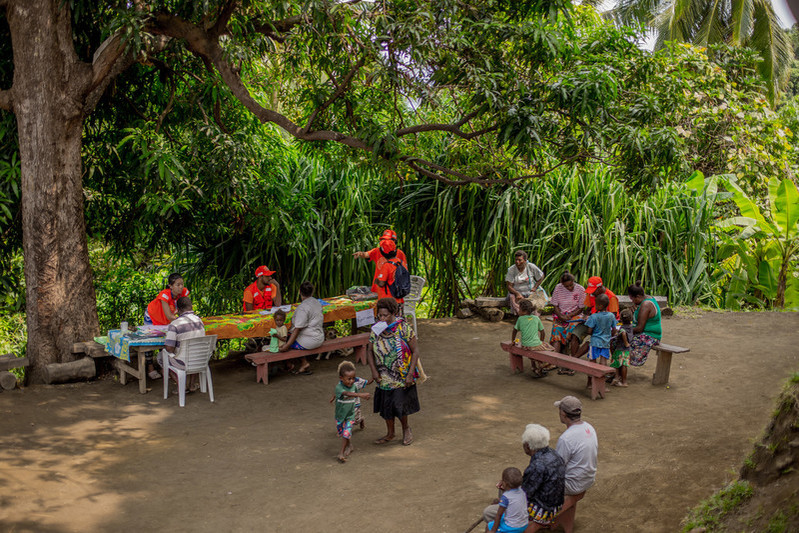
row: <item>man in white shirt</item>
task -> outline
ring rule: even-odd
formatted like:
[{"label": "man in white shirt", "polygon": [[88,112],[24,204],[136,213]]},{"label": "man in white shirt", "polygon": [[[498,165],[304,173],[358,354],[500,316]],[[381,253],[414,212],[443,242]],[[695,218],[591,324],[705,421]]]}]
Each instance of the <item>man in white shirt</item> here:
[{"label": "man in white shirt", "polygon": [[565,532],[569,533],[573,531],[577,502],[583,498],[587,489],[592,486],[595,480],[597,465],[598,442],[595,429],[588,423],[581,420],[582,405],[580,400],[572,396],[567,396],[553,404],[559,409],[560,420],[567,428],[557,441],[556,450],[563,460],[566,466],[565,473],[565,492],[564,503],[556,522],[563,527]]}]

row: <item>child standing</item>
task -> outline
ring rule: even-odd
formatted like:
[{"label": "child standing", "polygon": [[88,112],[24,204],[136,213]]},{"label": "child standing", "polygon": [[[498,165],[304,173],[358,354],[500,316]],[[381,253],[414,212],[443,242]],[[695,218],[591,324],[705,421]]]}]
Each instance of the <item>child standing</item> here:
[{"label": "child standing", "polygon": [[[544,327],[539,317],[535,314],[537,307],[533,302],[527,299],[522,299],[518,301],[519,311],[519,317],[517,320],[512,333],[512,343],[515,344],[517,333],[521,332],[521,347],[530,351],[537,350],[553,350],[552,346],[544,342],[545,334]],[[533,378],[541,378],[547,375],[541,362],[531,359]]]},{"label": "child standing", "polygon": [[338,434],[342,439],[342,446],[338,458],[338,462],[346,462],[353,449],[351,444],[352,426],[355,414],[356,401],[360,398],[367,399],[372,398],[370,393],[357,392],[357,387],[355,386],[356,372],[354,364],[348,361],[344,361],[337,366],[340,380],[335,389],[335,414]]},{"label": "child standing", "polygon": [[633,337],[633,328],[632,324],[633,314],[629,308],[625,308],[620,314],[622,325],[616,329],[616,333],[611,344],[612,350],[612,358],[610,366],[617,369],[617,374],[612,385],[620,387],[627,387],[627,372],[629,364],[630,352],[630,341]]},{"label": "child standing", "polygon": [[275,323],[275,328],[270,329],[269,333],[270,335],[270,342],[268,351],[276,354],[279,350],[279,347],[281,343],[285,342],[288,336],[287,328],[285,325],[286,313],[282,310],[278,310],[273,315]]},{"label": "child standing", "polygon": [[502,480],[498,486],[503,492],[499,499],[497,515],[495,520],[487,523],[486,532],[523,533],[528,526],[528,506],[526,493],[520,488],[523,480],[522,474],[516,467],[509,467],[502,472]]},{"label": "child standing", "polygon": [[[606,310],[609,304],[609,298],[606,294],[602,294],[595,297],[595,302],[596,312],[589,316],[585,323],[591,337],[590,342],[590,351],[587,358],[600,364],[607,365],[610,355],[609,347],[612,334],[612,330],[616,323],[616,318],[614,314]],[[587,387],[591,388],[591,377],[589,376],[587,380]]]}]

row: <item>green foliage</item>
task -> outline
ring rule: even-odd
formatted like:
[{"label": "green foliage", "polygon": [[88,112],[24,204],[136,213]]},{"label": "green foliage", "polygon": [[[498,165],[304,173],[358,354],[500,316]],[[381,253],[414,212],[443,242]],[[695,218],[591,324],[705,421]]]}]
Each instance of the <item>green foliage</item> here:
[{"label": "green foliage", "polygon": [[682,531],[687,532],[697,528],[704,528],[708,531],[716,531],[724,517],[750,498],[754,493],[753,487],[746,481],[738,480],[726,486],[692,510]]},{"label": "green foliage", "polygon": [[[25,315],[22,313],[9,313],[7,314],[0,314],[0,354],[4,354],[11,353],[18,357],[24,357],[26,353],[27,341]],[[10,370],[19,378],[24,377],[24,369],[19,368]]]},{"label": "green foliage", "polygon": [[[736,307],[742,299],[751,303],[759,303],[765,306],[786,307],[799,307],[799,280],[796,276],[799,251],[799,192],[792,180],[771,178],[769,182],[769,211],[763,211],[737,184],[734,178],[727,177],[720,180],[724,187],[730,191],[732,200],[740,212],[740,216],[734,216],[718,222],[717,227],[724,231],[721,235],[723,254],[726,258],[722,264],[731,278],[726,306]],[[715,188],[715,178],[709,178],[710,187]]]}]

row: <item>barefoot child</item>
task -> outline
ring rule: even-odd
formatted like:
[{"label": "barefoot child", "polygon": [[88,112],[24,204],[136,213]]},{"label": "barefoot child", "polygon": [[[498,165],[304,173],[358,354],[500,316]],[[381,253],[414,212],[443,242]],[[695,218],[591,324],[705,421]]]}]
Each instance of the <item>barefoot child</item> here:
[{"label": "barefoot child", "polygon": [[622,324],[619,328],[615,329],[616,334],[613,339],[612,346],[612,358],[610,366],[617,369],[617,374],[611,385],[622,387],[627,387],[627,367],[629,366],[630,348],[630,340],[633,336],[633,329],[632,322],[633,312],[628,308],[621,311],[620,316]]},{"label": "barefoot child", "polygon": [[[606,310],[609,304],[609,299],[606,294],[602,294],[595,297],[595,304],[596,312],[589,316],[585,323],[591,337],[590,342],[590,351],[587,357],[590,360],[603,365],[607,365],[610,355],[609,347],[611,338],[612,330],[616,323],[616,318],[614,314]],[[591,388],[591,377],[589,376],[587,380],[587,387]]]},{"label": "barefoot child", "polygon": [[[361,399],[359,396],[356,400],[354,413],[352,423],[359,426],[362,431],[365,427],[365,421],[361,409]],[[357,391],[362,389],[369,384],[374,380],[370,379],[369,380],[356,376],[353,383]],[[333,395],[330,400],[330,403],[334,402],[337,396]]]},{"label": "barefoot child", "polygon": [[[519,316],[512,332],[512,343],[515,344],[517,333],[521,332],[521,345],[524,349],[531,350],[553,350],[552,346],[544,342],[545,334],[544,327],[539,317],[535,314],[537,307],[533,302],[527,299],[522,299],[518,301],[519,311]],[[540,378],[545,377],[546,373],[541,362],[531,359],[533,378]]]},{"label": "barefoot child", "polygon": [[[520,488],[523,480],[522,474],[517,468],[509,467],[502,472],[502,481],[498,484],[498,488],[503,491],[498,502],[498,508],[495,520],[487,523],[486,532],[521,533],[525,531],[528,526],[528,506],[526,493]],[[526,301],[521,299],[520,303]]]},{"label": "barefoot child", "polygon": [[343,361],[338,367],[340,381],[337,385],[335,391],[335,413],[338,435],[342,437],[342,446],[338,458],[341,463],[346,462],[353,449],[350,441],[352,432],[352,426],[355,414],[355,408],[356,402],[359,398],[370,399],[372,394],[368,393],[358,392],[355,385],[356,373],[355,366],[350,361]]}]

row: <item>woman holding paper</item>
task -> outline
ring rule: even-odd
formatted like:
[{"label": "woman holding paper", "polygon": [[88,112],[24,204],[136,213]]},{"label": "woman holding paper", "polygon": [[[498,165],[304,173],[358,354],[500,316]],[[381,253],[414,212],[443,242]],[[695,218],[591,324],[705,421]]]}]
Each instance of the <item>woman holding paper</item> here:
[{"label": "woman holding paper", "polygon": [[378,385],[374,397],[374,412],[378,413],[386,422],[387,434],[374,442],[382,445],[395,439],[395,418],[399,418],[402,426],[403,436],[402,445],[410,445],[413,441],[413,436],[408,423],[408,416],[419,411],[420,407],[416,387],[417,367],[419,356],[416,336],[411,325],[401,318],[397,318],[398,304],[394,298],[382,298],[376,303],[378,323],[373,325],[367,352],[367,360],[372,372],[372,376]]}]

